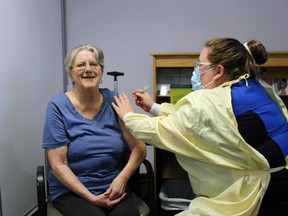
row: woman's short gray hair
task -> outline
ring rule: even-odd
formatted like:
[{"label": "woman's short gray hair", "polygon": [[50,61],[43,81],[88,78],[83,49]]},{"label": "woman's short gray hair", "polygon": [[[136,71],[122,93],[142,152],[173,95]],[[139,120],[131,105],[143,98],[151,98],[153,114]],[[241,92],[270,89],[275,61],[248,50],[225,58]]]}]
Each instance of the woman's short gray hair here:
[{"label": "woman's short gray hair", "polygon": [[104,54],[102,50],[100,48],[90,44],[82,44],[84,45],[80,45],[73,48],[67,53],[64,63],[65,63],[65,68],[68,73],[73,67],[74,65],[75,56],[81,51],[84,50],[88,50],[92,52],[95,56],[96,61],[100,64],[103,69],[104,67]]}]

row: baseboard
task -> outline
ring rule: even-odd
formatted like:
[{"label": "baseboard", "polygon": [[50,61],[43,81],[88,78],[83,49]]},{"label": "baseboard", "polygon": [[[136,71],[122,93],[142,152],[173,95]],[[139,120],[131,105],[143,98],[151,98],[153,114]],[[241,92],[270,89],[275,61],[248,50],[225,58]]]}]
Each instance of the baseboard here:
[{"label": "baseboard", "polygon": [[25,214],[23,215],[26,216],[37,216],[38,207],[37,203],[34,207]]}]

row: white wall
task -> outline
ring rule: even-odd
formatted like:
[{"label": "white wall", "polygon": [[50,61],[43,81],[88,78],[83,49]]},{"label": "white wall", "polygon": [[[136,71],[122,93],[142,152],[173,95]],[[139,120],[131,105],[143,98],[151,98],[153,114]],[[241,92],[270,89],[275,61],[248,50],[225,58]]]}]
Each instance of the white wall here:
[{"label": "white wall", "polygon": [[[125,72],[125,77],[119,77],[119,88],[128,92],[135,88],[142,87],[148,83],[152,84],[152,60],[149,54],[153,52],[171,52],[199,51],[205,41],[213,37],[223,36],[234,37],[244,42],[253,38],[262,41],[268,50],[288,50],[287,38],[288,34],[288,0],[219,0],[215,1],[207,0],[120,0],[81,0],[68,0],[66,4],[67,12],[67,45],[68,49],[81,43],[94,43],[104,50],[106,62],[106,71],[117,70]],[[112,78],[106,77],[103,85],[112,86]]]},{"label": "white wall", "polygon": [[[16,216],[24,215],[36,205],[36,166],[44,163],[44,153],[41,147],[42,141],[42,134],[43,124],[47,102],[54,94],[63,91],[63,78],[61,24],[61,0],[0,0],[0,12],[1,16],[0,23],[1,58],[0,63],[0,101],[0,184],[3,216]],[[1,214],[1,202],[0,204],[0,216]]]},{"label": "white wall", "polygon": [[[119,78],[119,90],[128,93],[137,88],[142,88],[150,83],[150,93],[152,93],[152,63],[151,52],[199,52],[205,41],[214,37],[234,37],[243,42],[252,39],[261,40],[269,51],[288,51],[288,0],[282,0],[211,0],[97,0],[69,0],[66,4],[67,12],[67,49],[82,43],[94,43],[103,49],[106,62],[106,71],[116,70],[125,72],[125,76]],[[113,78],[106,76],[102,85],[113,89]]]}]

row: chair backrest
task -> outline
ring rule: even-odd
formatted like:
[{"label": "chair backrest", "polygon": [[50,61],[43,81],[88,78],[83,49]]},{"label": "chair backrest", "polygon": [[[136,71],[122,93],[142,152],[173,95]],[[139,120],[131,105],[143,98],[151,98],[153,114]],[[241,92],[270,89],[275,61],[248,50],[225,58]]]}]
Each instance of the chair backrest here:
[{"label": "chair backrest", "polygon": [[46,191],[46,183],[44,166],[37,166],[36,176],[37,194],[38,212],[38,216],[47,216],[47,212]]}]

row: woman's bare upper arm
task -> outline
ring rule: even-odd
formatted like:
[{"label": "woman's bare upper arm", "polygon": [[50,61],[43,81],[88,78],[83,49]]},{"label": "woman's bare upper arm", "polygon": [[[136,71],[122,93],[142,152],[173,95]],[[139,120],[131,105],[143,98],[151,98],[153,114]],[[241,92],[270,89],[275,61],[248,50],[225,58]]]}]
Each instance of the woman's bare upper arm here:
[{"label": "woman's bare upper arm", "polygon": [[120,128],[123,134],[124,139],[128,145],[131,151],[135,148],[141,150],[143,153],[144,151],[146,156],[146,145],[143,141],[139,140],[136,139],[129,131],[125,126],[123,121],[119,119],[118,121],[119,121]]},{"label": "woman's bare upper arm", "polygon": [[128,130],[125,126],[122,120],[118,119],[119,125],[123,135],[124,139],[129,146],[130,149],[132,149],[136,143],[135,142],[136,140],[133,136]]},{"label": "woman's bare upper arm", "polygon": [[53,148],[48,148],[46,149],[49,161],[52,168],[58,165],[64,164],[66,165],[68,164],[67,155],[68,148],[67,145],[62,146]]}]

